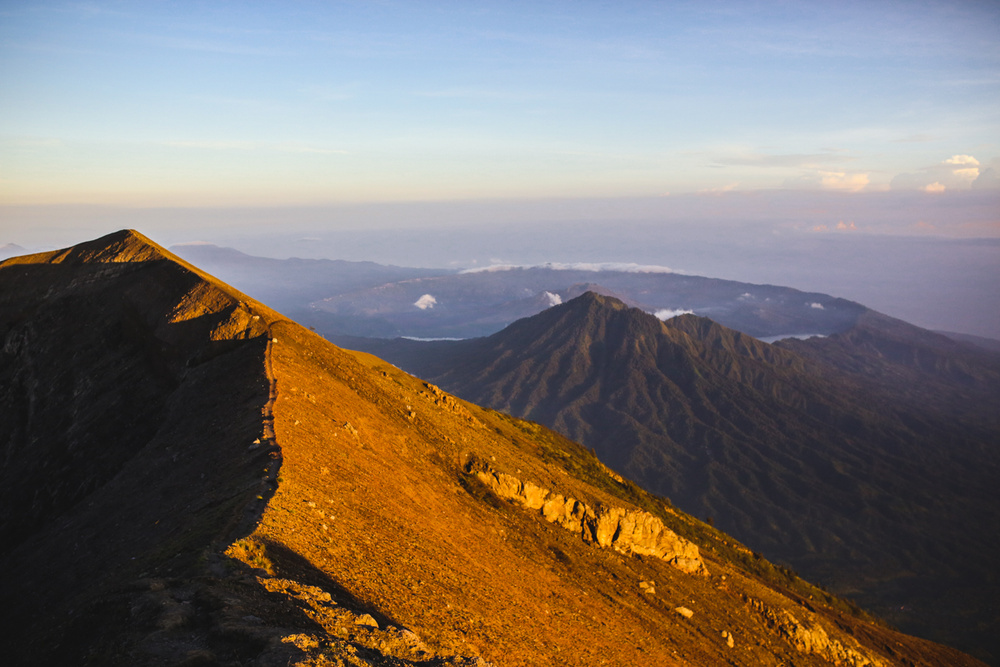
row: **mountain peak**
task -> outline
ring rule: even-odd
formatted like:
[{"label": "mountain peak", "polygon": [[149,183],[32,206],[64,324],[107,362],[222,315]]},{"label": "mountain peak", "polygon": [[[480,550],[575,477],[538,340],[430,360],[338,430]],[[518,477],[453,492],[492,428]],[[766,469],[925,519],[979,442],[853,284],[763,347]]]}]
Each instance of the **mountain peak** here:
[{"label": "mountain peak", "polygon": [[139,232],[129,229],[114,232],[94,240],[63,249],[14,257],[5,261],[7,265],[20,264],[86,264],[129,263],[169,259],[184,264],[189,270],[193,268]]},{"label": "mountain peak", "polygon": [[589,291],[564,303],[550,308],[536,315],[517,321],[504,330],[490,336],[487,340],[504,341],[500,344],[514,355],[533,354],[543,347],[552,351],[574,349],[585,357],[587,349],[591,342],[598,340],[613,340],[621,342],[637,335],[655,336],[662,332],[663,325],[657,318],[637,308],[631,307],[617,298]]},{"label": "mountain peak", "polygon": [[77,245],[67,251],[60,257],[60,261],[66,261],[84,263],[120,263],[137,262],[173,258],[166,250],[139,232],[126,228],[101,237],[93,241]]},{"label": "mountain peak", "polygon": [[572,299],[565,304],[568,306],[575,303],[574,308],[606,308],[614,310],[623,310],[628,308],[628,305],[616,297],[602,294],[592,290],[588,290],[579,296]]},{"label": "mountain peak", "polygon": [[0,246],[0,260],[7,258],[25,254],[27,254],[28,250],[19,245],[14,243],[6,243],[1,245]]}]

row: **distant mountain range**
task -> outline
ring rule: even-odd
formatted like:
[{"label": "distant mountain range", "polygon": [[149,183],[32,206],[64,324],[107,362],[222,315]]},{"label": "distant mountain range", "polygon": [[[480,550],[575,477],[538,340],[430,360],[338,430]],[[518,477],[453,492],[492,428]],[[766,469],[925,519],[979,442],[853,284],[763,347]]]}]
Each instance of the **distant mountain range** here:
[{"label": "distant mountain range", "polygon": [[312,302],[330,295],[356,291],[387,283],[440,275],[442,271],[381,265],[371,262],[357,262],[341,260],[289,259],[283,260],[246,255],[234,249],[208,244],[195,243],[172,246],[171,251],[212,273],[228,283],[239,286],[245,292],[281,311],[308,312],[308,305]]},{"label": "distant mountain range", "polygon": [[[588,450],[543,427],[462,401],[369,355],[343,350],[130,230],[69,248],[0,262],[0,406],[5,416],[0,474],[0,652],[16,665],[339,665],[393,667],[469,667],[539,665],[868,665],[982,665],[954,649],[893,631],[609,470]],[[681,321],[710,333],[711,346],[607,298],[588,295],[538,316],[552,318],[546,338],[534,339],[531,319],[519,325],[526,343],[550,347],[569,334],[555,325],[589,314],[589,355],[566,357],[569,381],[584,379],[619,356],[656,346],[708,400],[735,391],[728,380],[760,378],[760,391],[779,392],[756,363],[797,368],[814,363],[692,317]],[[710,370],[688,353],[721,359],[722,349],[748,359],[704,385],[698,376]],[[760,463],[756,441],[745,448],[748,470]],[[966,535],[953,552],[980,546]],[[665,332],[683,351],[654,338]],[[680,420],[698,430],[699,414]],[[805,455],[801,467],[819,465]]]},{"label": "distant mountain range", "polygon": [[380,266],[370,263],[299,259],[277,260],[248,256],[234,250],[208,245],[174,246],[172,250],[327,336],[354,335],[373,337],[466,338],[492,334],[511,323],[589,291],[611,295],[645,311],[662,315],[690,311],[754,336],[826,335],[850,328],[865,308],[848,300],[771,285],[759,285],[680,274],[653,267],[610,265],[550,265],[534,267],[503,267],[463,272]]},{"label": "distant mountain range", "polygon": [[1000,356],[864,309],[847,330],[825,337],[768,344],[694,314],[663,321],[613,298],[588,293],[513,324],[490,337],[459,341],[334,339],[343,346],[369,351],[468,400],[548,425],[591,448],[610,466],[757,549],[858,600],[907,630],[988,653],[1000,629],[996,573],[1000,518],[1000,449]]},{"label": "distant mountain range", "polygon": [[28,250],[16,244],[10,243],[7,243],[0,245],[0,260],[21,255],[27,254]]}]

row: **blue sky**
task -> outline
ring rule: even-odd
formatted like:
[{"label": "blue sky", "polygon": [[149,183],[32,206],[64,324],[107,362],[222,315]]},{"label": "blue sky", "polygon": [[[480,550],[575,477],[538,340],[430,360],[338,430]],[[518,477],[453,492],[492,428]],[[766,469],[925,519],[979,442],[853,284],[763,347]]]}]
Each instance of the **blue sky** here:
[{"label": "blue sky", "polygon": [[[862,195],[897,190],[921,196],[998,188],[1000,164],[1000,3],[990,2],[240,2],[6,2],[0,2],[0,206],[87,204],[140,207],[310,206],[365,202],[494,199],[673,197],[715,192],[832,191]],[[979,222],[982,234],[999,235],[1000,215]]]}]

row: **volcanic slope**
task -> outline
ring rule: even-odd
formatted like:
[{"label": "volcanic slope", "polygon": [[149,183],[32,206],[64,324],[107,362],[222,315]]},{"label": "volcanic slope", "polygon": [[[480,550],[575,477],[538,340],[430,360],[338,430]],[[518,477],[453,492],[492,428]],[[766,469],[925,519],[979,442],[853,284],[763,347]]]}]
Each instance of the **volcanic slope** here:
[{"label": "volcanic slope", "polygon": [[982,527],[1000,525],[1000,504],[994,490],[1000,475],[997,422],[1000,370],[999,358],[870,311],[850,333],[808,341],[789,341],[787,348],[768,344],[690,314],[663,322],[615,299],[590,293],[517,323],[490,337],[463,341],[342,340],[342,344],[368,350],[471,401],[545,424],[593,449],[605,463],[698,516],[713,518],[715,524],[761,552],[857,599],[907,629],[974,649],[988,657],[997,631],[996,532]]},{"label": "volcanic slope", "polygon": [[466,403],[371,356],[342,350],[172,256],[136,232],[121,232],[67,250],[17,258],[0,264],[0,334],[3,338],[1,406],[8,417],[3,442],[3,551],[0,555],[1,651],[11,664],[190,665],[664,665],[980,665],[957,651],[887,629],[756,556],[727,536],[693,519],[610,472],[587,450],[542,427]]}]

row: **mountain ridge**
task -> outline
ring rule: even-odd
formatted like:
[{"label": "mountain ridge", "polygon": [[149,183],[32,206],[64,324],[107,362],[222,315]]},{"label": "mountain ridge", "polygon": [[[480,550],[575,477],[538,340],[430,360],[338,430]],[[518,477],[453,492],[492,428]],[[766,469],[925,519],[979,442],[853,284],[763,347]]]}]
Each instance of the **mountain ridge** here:
[{"label": "mountain ridge", "polygon": [[[609,472],[589,451],[544,428],[466,403],[371,356],[344,351],[278,314],[169,258],[142,236],[112,236],[78,249],[0,265],[0,334],[4,343],[0,400],[12,419],[2,442],[5,460],[35,460],[39,466],[0,471],[5,508],[32,509],[42,487],[70,501],[53,509],[0,556],[2,650],[19,664],[420,665],[636,664],[642,661],[668,665],[981,664],[952,649],[909,637],[845,611],[832,597],[773,567],[737,543]],[[709,575],[689,574],[657,557],[601,547],[601,517],[637,517],[648,511],[679,538],[696,541]],[[558,497],[573,517],[571,498],[593,509],[594,544],[553,522]],[[542,513],[529,509],[542,497]],[[123,459],[111,466],[101,455]]]}]

